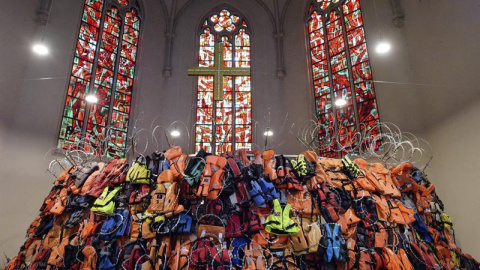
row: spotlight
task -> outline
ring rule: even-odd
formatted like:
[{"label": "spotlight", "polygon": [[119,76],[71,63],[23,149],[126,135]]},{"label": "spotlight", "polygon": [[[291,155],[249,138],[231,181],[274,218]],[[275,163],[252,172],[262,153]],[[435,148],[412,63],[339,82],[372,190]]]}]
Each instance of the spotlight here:
[{"label": "spotlight", "polygon": [[90,103],[96,103],[98,102],[98,98],[94,95],[92,94],[90,94],[86,96],[85,100]]},{"label": "spotlight", "polygon": [[175,129],[176,130],[171,131],[171,133],[170,133],[172,137],[179,137],[180,136],[180,132],[179,131]]},{"label": "spotlight", "polygon": [[49,52],[49,50],[47,46],[43,43],[37,43],[32,46],[32,49],[36,54],[41,55],[47,55]]},{"label": "spotlight", "polygon": [[269,136],[273,136],[273,132],[269,130],[264,132],[264,136],[271,137]]},{"label": "spotlight", "polygon": [[383,41],[378,44],[377,43],[376,49],[377,53],[382,54],[386,53],[390,51],[391,47],[390,43]]},{"label": "spotlight", "polygon": [[340,98],[335,101],[335,105],[338,107],[341,107],[347,104],[347,101],[345,99],[341,98]]}]

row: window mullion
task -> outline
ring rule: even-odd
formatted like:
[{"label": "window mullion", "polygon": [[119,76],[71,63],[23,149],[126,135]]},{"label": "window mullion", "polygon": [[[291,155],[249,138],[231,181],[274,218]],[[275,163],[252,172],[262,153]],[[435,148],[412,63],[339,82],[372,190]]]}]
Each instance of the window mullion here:
[{"label": "window mullion", "polygon": [[[107,11],[107,2],[103,3],[102,14],[101,19],[99,25],[98,37],[97,41],[95,54],[92,65],[92,71],[91,76],[92,76],[88,85],[89,93],[85,93],[85,98],[88,94],[92,93],[95,85],[95,79],[96,73],[98,66],[98,60],[100,52],[101,45],[103,41],[102,37],[104,29],[105,18]],[[86,132],[88,124],[88,121],[90,117],[90,111],[93,104],[89,102],[86,102],[85,111],[85,117],[81,135],[84,139],[86,136]],[[84,144],[85,142],[81,143]]]},{"label": "window mullion", "polygon": [[[331,66],[331,62],[329,50],[327,25],[328,21],[328,17],[329,17],[327,12],[322,12],[322,10],[318,10],[319,13],[324,15],[320,17],[322,18],[324,37],[325,51],[327,63],[329,80],[330,89],[330,93],[331,97],[330,100],[332,107],[333,118],[332,120],[334,124],[334,129],[333,134],[329,135],[332,137],[332,135],[336,135],[338,131],[337,114],[337,110],[335,106],[334,105],[334,95],[333,76]],[[331,151],[335,149],[330,150]],[[330,149],[330,144],[329,147]]]},{"label": "window mullion", "polygon": [[[232,132],[231,130],[232,137],[232,151],[235,151],[236,147],[236,142],[235,138],[236,132],[236,106],[235,102],[236,98],[236,76],[232,76],[232,106],[231,104],[232,112]],[[231,41],[232,47],[232,67],[235,67],[235,55],[236,49],[235,38]]]},{"label": "window mullion", "polygon": [[353,107],[355,120],[356,124],[356,131],[359,132],[360,130],[360,126],[357,106],[356,101],[356,95],[354,81],[353,72],[353,68],[351,63],[350,50],[348,42],[348,37],[346,29],[346,27],[344,19],[343,6],[340,6],[339,8],[342,27],[342,34],[344,37],[345,50],[346,54],[349,77],[350,85],[350,90]]},{"label": "window mullion", "polygon": [[[113,127],[113,125],[111,125],[111,121],[113,112],[113,107],[115,99],[116,87],[117,78],[119,69],[121,53],[122,46],[124,41],[123,40],[123,36],[125,29],[125,13],[123,17],[120,14],[120,9],[119,11],[120,19],[121,19],[119,35],[119,41],[117,45],[117,53],[115,57],[115,63],[112,84],[112,88],[109,90],[111,91],[110,98],[109,107],[106,125],[106,128],[110,126],[112,127],[108,130],[110,134]],[[104,144],[108,149],[108,144],[109,138],[106,137],[105,140]],[[133,92],[132,95],[133,97]],[[128,128],[127,131],[128,133]]]}]

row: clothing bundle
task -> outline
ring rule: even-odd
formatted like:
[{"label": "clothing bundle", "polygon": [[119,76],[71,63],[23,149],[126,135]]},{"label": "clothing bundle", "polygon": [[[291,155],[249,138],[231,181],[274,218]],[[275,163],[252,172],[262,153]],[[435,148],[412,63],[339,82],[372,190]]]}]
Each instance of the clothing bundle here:
[{"label": "clothing bundle", "polygon": [[172,269],[306,269],[359,269],[363,270],[392,269],[479,269],[479,263],[459,249],[455,242],[452,223],[435,191],[435,187],[420,170],[407,162],[388,169],[380,163],[368,163],[362,159],[321,159],[313,151],[305,151],[292,160],[269,149],[263,152],[241,150],[220,155],[212,155],[201,150],[192,158],[182,152],[181,147],[174,147],[169,150],[146,157],[140,156],[130,163],[125,159],[115,159],[108,162],[92,162],[68,168],[54,181],[54,185],[40,209],[40,215],[31,224],[27,231],[26,240],[17,256],[11,259],[5,269]]}]

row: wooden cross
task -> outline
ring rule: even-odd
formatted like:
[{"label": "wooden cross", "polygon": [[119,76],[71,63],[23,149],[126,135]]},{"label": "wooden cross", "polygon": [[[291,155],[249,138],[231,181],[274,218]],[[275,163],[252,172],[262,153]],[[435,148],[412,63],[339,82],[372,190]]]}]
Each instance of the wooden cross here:
[{"label": "wooden cross", "polygon": [[188,76],[214,76],[214,101],[223,100],[223,76],[250,76],[250,67],[225,67],[223,64],[224,60],[223,55],[223,43],[220,42],[215,44],[215,63],[213,67],[188,67]]}]

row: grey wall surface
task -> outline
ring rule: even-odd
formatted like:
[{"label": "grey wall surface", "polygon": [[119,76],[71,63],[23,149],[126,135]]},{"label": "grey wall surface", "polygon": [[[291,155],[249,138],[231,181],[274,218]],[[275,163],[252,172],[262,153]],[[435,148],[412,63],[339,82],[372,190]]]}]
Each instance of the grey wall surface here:
[{"label": "grey wall surface", "polygon": [[[362,7],[381,120],[397,124],[402,130],[412,132],[431,141],[435,156],[428,172],[455,223],[456,234],[463,249],[480,259],[480,235],[471,233],[479,221],[479,144],[477,140],[480,130],[479,107],[478,67],[480,63],[480,19],[480,4],[474,0],[401,1],[406,14],[405,27],[399,28],[393,27],[390,1],[377,0],[378,23],[373,2],[363,0]],[[0,91],[2,95],[0,102],[0,238],[0,254],[15,255],[23,241],[25,230],[38,212],[38,208],[51,186],[53,177],[45,171],[49,160],[43,158],[48,150],[55,147],[81,13],[82,0],[54,1],[50,21],[45,39],[51,47],[51,54],[43,58],[32,54],[30,48],[33,41],[41,34],[42,29],[33,22],[36,0],[2,1],[0,34]],[[305,0],[292,0],[286,13],[284,25],[284,44],[286,75],[285,79],[277,79],[274,32],[273,26],[264,9],[255,0],[195,1],[185,9],[178,21],[172,56],[172,75],[169,79],[162,76],[165,53],[166,18],[158,0],[144,0],[144,16],[134,97],[133,118],[139,118],[137,128],[149,128],[152,122],[167,127],[174,121],[180,121],[190,128],[194,122],[195,78],[187,76],[186,69],[195,64],[197,29],[201,18],[218,4],[228,4],[245,15],[252,29],[252,79],[254,118],[258,123],[254,136],[254,143],[262,145],[263,132],[269,124],[276,135],[269,145],[280,153],[296,153],[302,150],[289,128],[294,124],[293,133],[313,115],[313,92],[311,84],[305,35],[305,14],[307,5]],[[380,31],[393,44],[392,52],[386,55],[377,55],[374,50]],[[176,141],[188,152],[193,152],[192,141],[184,136]],[[273,1],[265,0],[265,5],[271,8]],[[147,153],[154,149],[150,142]]]}]

